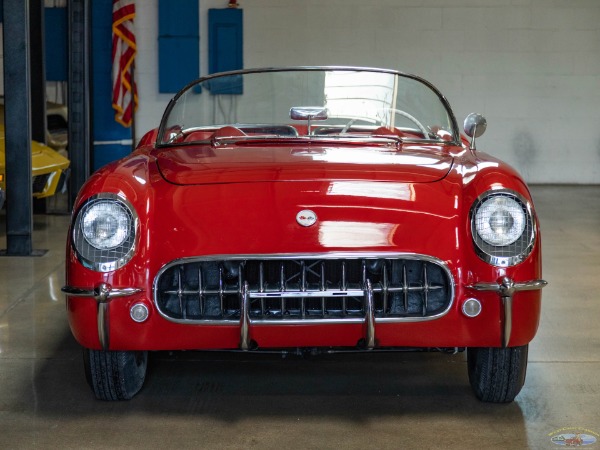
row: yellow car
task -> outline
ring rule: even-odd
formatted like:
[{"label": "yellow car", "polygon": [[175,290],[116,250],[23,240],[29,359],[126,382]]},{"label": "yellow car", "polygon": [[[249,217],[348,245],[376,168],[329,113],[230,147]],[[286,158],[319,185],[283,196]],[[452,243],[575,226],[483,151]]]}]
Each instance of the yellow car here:
[{"label": "yellow car", "polygon": [[[68,159],[49,147],[36,141],[32,141],[32,177],[33,197],[38,198],[43,198],[51,196],[55,194],[60,183],[62,174],[66,174],[70,163]],[[3,105],[0,105],[0,209],[2,206],[6,190],[5,144],[4,113]]]},{"label": "yellow car", "polygon": [[68,143],[68,114],[66,105],[47,101],[46,105],[47,129],[46,138],[47,145],[64,155],[66,155],[66,150]]}]

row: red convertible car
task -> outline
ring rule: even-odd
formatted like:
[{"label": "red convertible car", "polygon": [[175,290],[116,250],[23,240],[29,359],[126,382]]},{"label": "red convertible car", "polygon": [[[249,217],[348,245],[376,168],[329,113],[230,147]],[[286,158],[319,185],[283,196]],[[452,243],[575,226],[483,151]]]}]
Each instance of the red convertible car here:
[{"label": "red convertible car", "polygon": [[475,140],[487,128],[485,118],[474,113],[466,118],[462,137],[447,100],[434,86],[419,77],[390,70],[343,67],[299,67],[280,69],[247,70],[211,75],[186,86],[169,104],[159,127],[145,135],[134,153],[97,171],[82,188],[75,205],[67,248],[66,292],[69,323],[76,340],[83,346],[86,376],[97,398],[108,400],[130,399],[143,387],[149,351],[203,349],[259,351],[301,349],[321,350],[466,349],[470,383],[479,400],[510,403],[519,392],[525,380],[528,344],[537,332],[541,302],[541,245],[537,220],[529,190],[514,169],[477,149]]}]

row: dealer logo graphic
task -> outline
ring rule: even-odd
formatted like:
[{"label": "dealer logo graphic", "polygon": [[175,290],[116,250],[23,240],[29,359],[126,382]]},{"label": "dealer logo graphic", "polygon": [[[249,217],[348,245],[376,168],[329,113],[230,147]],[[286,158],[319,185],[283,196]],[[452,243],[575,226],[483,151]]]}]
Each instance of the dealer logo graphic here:
[{"label": "dealer logo graphic", "polygon": [[556,430],[550,433],[551,440],[554,444],[569,447],[576,447],[589,446],[595,444],[600,436],[598,433],[584,428],[561,428],[563,429]]}]

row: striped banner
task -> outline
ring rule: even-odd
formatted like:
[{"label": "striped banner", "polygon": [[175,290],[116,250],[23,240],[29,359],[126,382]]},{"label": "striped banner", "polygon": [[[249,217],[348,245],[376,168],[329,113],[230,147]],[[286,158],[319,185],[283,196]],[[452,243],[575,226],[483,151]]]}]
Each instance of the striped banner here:
[{"label": "striped banner", "polygon": [[133,70],[136,51],[136,43],[134,29],[135,5],[134,0],[113,0],[112,27],[112,69],[113,93],[112,106],[116,110],[115,120],[126,127],[131,127],[133,120],[133,114],[138,104],[137,91],[133,77]]}]

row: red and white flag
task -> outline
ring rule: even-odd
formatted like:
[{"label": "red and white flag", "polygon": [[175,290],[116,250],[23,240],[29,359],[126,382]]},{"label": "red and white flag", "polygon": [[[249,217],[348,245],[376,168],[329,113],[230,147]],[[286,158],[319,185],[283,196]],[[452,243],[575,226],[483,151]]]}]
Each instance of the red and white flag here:
[{"label": "red and white flag", "polygon": [[137,92],[133,76],[133,69],[136,52],[136,43],[134,29],[135,5],[134,0],[113,0],[112,25],[112,69],[113,93],[112,106],[116,110],[115,120],[126,127],[130,127],[133,120],[133,114],[138,105]]}]

